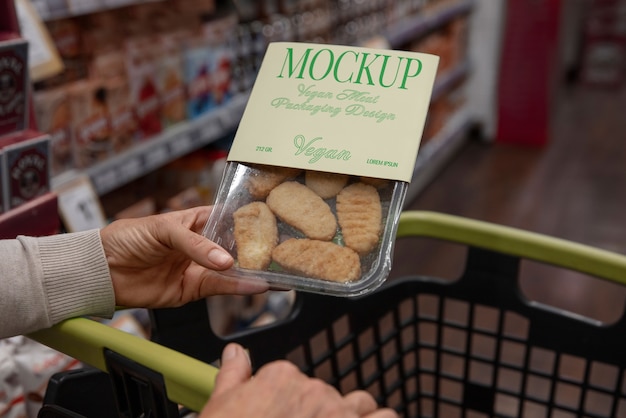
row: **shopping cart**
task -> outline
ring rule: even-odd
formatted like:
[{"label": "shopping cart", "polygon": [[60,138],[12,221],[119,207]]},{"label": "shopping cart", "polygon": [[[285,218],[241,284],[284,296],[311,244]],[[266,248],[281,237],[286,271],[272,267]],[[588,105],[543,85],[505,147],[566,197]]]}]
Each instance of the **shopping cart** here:
[{"label": "shopping cart", "polygon": [[[154,342],[142,340],[85,319],[70,320],[53,328],[31,335],[37,340],[103,370],[109,370],[121,416],[140,416],[127,411],[134,405],[167,405],[149,410],[152,417],[179,416],[178,403],[197,411],[210,395],[217,369],[210,365],[229,341],[237,341],[249,348],[254,368],[278,358],[289,358],[307,374],[322,378],[343,392],[359,388],[369,390],[381,405],[392,407],[405,417],[626,417],[626,314],[609,324],[527,300],[519,289],[518,277],[521,260],[532,260],[626,285],[626,256],[547,236],[493,224],[433,212],[411,211],[402,213],[396,238],[425,237],[461,244],[468,249],[465,268],[458,281],[419,276],[394,279],[372,294],[349,299],[299,292],[289,317],[271,324],[222,337],[212,331],[205,302],[152,312]],[[58,403],[53,395],[46,397],[50,407],[72,409],[72,405]],[[62,384],[52,385],[48,392],[63,393]]]}]

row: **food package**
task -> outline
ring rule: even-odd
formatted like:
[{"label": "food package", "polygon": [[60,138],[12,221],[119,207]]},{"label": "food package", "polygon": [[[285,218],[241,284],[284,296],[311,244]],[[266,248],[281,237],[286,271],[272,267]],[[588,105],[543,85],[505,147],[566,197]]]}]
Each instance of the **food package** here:
[{"label": "food package", "polygon": [[8,339],[6,340],[0,340],[0,417],[5,418],[26,418],[27,414],[24,391],[20,381],[17,368],[14,359],[14,348]]},{"label": "food package", "polygon": [[99,80],[81,80],[71,84],[68,88],[70,103],[72,144],[74,152],[76,167],[81,168],[87,168],[98,162],[105,160],[114,155],[114,151],[108,114],[106,107],[106,89],[104,83]]},{"label": "food package", "polygon": [[110,134],[114,153],[118,154],[132,147],[136,142],[138,135],[138,131],[137,122],[131,100],[131,96],[129,83],[127,77],[117,77],[105,81],[104,85],[106,89],[106,106],[110,123]]},{"label": "food package", "polygon": [[71,119],[69,95],[65,86],[50,89],[38,91],[34,93],[33,97],[35,113],[38,129],[50,135],[51,149],[51,175],[56,176],[76,167],[72,150],[71,131]]},{"label": "food package", "polygon": [[[5,180],[4,175],[0,179],[0,214],[4,213],[8,209],[6,205],[7,199],[5,195],[5,191],[6,187],[4,183],[5,183],[6,178]],[[0,173],[4,173],[4,164],[3,153],[1,149],[0,150]]]},{"label": "food package", "polygon": [[16,34],[0,31],[0,137],[15,132],[26,129],[28,125],[27,99],[29,88],[28,42]]},{"label": "food package", "polygon": [[16,370],[19,381],[23,389],[25,397],[25,405],[28,417],[32,418],[37,417],[38,412],[42,406],[47,386],[50,379],[54,374],[64,371],[78,368],[82,365],[79,361],[62,353],[37,342],[22,336],[9,338],[9,342],[13,347],[13,359],[15,363]]},{"label": "food package", "polygon": [[157,77],[157,63],[162,55],[162,50],[155,37],[147,36],[129,39],[126,43],[126,64],[130,87],[131,97],[131,104],[135,110],[138,126],[138,131],[140,140],[150,139],[161,132],[163,128],[161,117],[161,94]]},{"label": "food package", "polygon": [[264,280],[274,288],[294,289],[340,296],[356,296],[372,291],[384,282],[390,270],[397,224],[412,175],[430,101],[439,58],[428,54],[320,44],[279,42],[270,43],[228,156],[228,161],[212,212],[203,234],[232,253],[236,261],[235,266],[226,273],[239,280]]},{"label": "food package", "polygon": [[212,54],[210,49],[206,40],[200,37],[195,37],[188,40],[185,44],[183,55],[184,79],[186,90],[186,114],[188,119],[195,119],[215,108],[213,93],[213,81],[211,72]]},{"label": "food package", "polygon": [[26,130],[4,137],[0,142],[0,149],[2,149],[3,171],[0,175],[4,180],[5,205],[7,210],[13,209],[50,191],[50,138],[48,134],[33,130]]},{"label": "food package", "polygon": [[168,127],[173,125],[186,119],[186,105],[183,66],[181,47],[187,35],[183,32],[162,34],[158,39],[164,52],[157,64],[157,74],[158,88],[161,93],[162,98],[161,103],[161,114],[164,127]]}]

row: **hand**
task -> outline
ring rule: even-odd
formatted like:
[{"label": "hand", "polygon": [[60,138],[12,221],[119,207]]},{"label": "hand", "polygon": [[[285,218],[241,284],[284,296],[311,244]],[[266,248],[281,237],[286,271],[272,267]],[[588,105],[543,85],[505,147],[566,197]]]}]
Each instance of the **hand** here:
[{"label": "hand", "polygon": [[294,365],[286,361],[276,361],[263,366],[252,379],[249,358],[241,346],[231,343],[224,350],[222,357],[222,364],[216,380],[216,386],[210,399],[201,413],[200,418],[229,418],[234,417],[291,418],[295,417],[304,418],[366,417],[371,418],[394,418],[398,415],[390,409],[378,409],[374,398],[366,391],[356,391],[343,396],[334,388],[320,380],[306,376]]},{"label": "hand", "polygon": [[242,281],[227,277],[218,273],[233,266],[233,258],[221,247],[200,234],[212,208],[208,207],[199,207],[141,218],[118,220],[103,228],[100,232],[105,254],[108,262],[117,304],[126,307],[144,307],[148,308],[181,306],[188,302],[216,294],[255,294],[268,290],[268,284],[260,280],[258,282]]}]

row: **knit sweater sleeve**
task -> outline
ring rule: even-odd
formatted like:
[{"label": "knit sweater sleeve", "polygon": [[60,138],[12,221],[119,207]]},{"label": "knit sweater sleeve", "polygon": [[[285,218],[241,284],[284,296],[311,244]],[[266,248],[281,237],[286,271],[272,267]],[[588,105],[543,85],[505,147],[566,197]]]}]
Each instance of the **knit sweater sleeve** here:
[{"label": "knit sweater sleeve", "polygon": [[88,315],[104,317],[111,317],[115,309],[115,299],[111,280],[98,229],[84,232],[62,234],[37,238],[20,236],[14,240],[0,240],[0,338],[14,335],[23,334],[51,326],[65,319],[78,316]]}]

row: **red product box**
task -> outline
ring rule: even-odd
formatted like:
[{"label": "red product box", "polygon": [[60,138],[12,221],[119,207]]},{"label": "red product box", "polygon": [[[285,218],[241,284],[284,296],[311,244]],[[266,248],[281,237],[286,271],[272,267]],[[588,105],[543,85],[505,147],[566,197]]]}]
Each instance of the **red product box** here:
[{"label": "red product box", "polygon": [[18,131],[26,129],[28,124],[28,88],[29,84],[28,69],[28,42],[14,33],[0,32],[0,137]]},{"label": "red product box", "polygon": [[55,193],[50,192],[34,199],[9,212],[0,215],[0,239],[13,239],[19,235],[36,236],[47,236],[59,233],[61,228],[58,210],[58,199]]},{"label": "red product box", "polygon": [[4,182],[4,193],[5,209],[10,210],[47,193],[50,189],[50,135],[34,130],[27,130],[2,138],[0,145],[2,151],[3,169],[1,176]]},{"label": "red product box", "polygon": [[4,213],[6,210],[5,187],[4,184],[5,179],[4,172],[4,161],[2,153],[2,150],[0,150],[0,214]]}]

